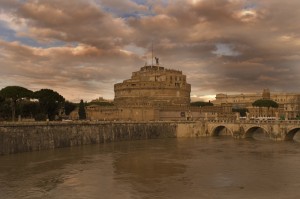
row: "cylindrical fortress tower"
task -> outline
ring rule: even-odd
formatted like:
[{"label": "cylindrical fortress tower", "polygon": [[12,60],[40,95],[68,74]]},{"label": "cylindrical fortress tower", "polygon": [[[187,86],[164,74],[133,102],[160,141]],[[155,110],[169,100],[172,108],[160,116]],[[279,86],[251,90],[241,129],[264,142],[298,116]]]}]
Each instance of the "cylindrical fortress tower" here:
[{"label": "cylindrical fortress tower", "polygon": [[131,79],[125,80],[121,83],[115,84],[114,87],[115,97],[114,101],[115,105],[120,107],[125,106],[189,106],[190,102],[190,97],[191,85],[186,82],[186,76],[182,74],[182,71],[179,71],[170,69],[166,69],[160,66],[144,66],[138,71],[132,73]]}]

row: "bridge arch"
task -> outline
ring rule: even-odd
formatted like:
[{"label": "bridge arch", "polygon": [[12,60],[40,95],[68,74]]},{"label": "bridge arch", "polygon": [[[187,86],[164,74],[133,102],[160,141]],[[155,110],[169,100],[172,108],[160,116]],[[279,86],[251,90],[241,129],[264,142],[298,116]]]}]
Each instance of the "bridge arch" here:
[{"label": "bridge arch", "polygon": [[224,125],[219,125],[217,126],[216,126],[212,129],[211,134],[212,136],[216,136],[227,135],[225,136],[231,135],[232,137],[233,133],[232,130]]},{"label": "bridge arch", "polygon": [[[268,139],[270,138],[268,130],[263,127],[259,126],[252,126],[245,130],[245,132],[244,137],[247,138],[259,139],[259,140],[263,138],[264,135],[264,138],[268,138]],[[259,135],[260,136],[255,136],[255,135]]]},{"label": "bridge arch", "polygon": [[295,135],[297,134],[295,133],[300,133],[300,127],[295,127],[297,128],[294,128],[288,131],[288,132],[285,136],[284,140],[288,141],[293,140]]}]

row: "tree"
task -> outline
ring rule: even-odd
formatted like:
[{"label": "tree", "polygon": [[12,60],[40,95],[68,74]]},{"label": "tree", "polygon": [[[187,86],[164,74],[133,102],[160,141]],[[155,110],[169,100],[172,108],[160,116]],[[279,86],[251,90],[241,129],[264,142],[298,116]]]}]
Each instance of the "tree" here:
[{"label": "tree", "polygon": [[0,95],[0,104],[4,102],[5,102],[5,98],[4,97]]},{"label": "tree", "polygon": [[232,112],[238,112],[239,113],[241,117],[245,117],[247,112],[249,112],[247,108],[232,108]]},{"label": "tree", "polygon": [[3,100],[5,101],[1,101],[0,104],[0,120],[9,120],[7,119],[11,118],[11,102],[7,100]]},{"label": "tree", "polygon": [[0,94],[2,97],[11,101],[11,107],[12,117],[12,121],[15,121],[16,106],[18,102],[19,101],[24,98],[32,98],[33,94],[33,92],[32,91],[27,89],[23,87],[17,86],[8,86],[4,88],[0,91]]},{"label": "tree", "polygon": [[204,106],[213,106],[213,102],[212,104],[209,100],[209,102],[198,101],[196,102],[191,102],[190,105],[193,106],[203,107]]},{"label": "tree", "polygon": [[64,107],[65,109],[65,114],[68,115],[76,108],[76,104],[68,101],[65,101]]},{"label": "tree", "polygon": [[266,99],[259,99],[252,103],[252,106],[257,107],[266,107],[271,108],[269,107],[278,108],[279,105],[275,101]]},{"label": "tree", "polygon": [[36,117],[34,116],[38,113],[39,109],[39,103],[36,101],[23,101],[19,103],[19,109],[21,110],[19,110],[23,117],[31,118]]},{"label": "tree", "polygon": [[78,112],[80,121],[81,120],[85,120],[86,118],[85,106],[83,100],[81,100],[79,106],[79,111]]},{"label": "tree", "polygon": [[34,94],[34,97],[39,100],[40,110],[40,112],[46,115],[48,115],[48,117],[50,120],[54,120],[56,115],[58,115],[59,110],[61,109],[65,100],[59,93],[50,89],[42,89],[38,91],[37,90]]}]

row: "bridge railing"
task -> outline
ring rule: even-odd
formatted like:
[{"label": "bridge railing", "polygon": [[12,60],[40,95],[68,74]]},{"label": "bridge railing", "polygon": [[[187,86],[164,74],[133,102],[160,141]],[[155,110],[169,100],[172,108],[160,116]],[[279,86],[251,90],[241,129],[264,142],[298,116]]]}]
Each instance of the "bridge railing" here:
[{"label": "bridge railing", "polygon": [[212,123],[231,124],[287,124],[300,125],[300,120],[224,120],[220,119],[218,120],[206,120],[207,122]]},{"label": "bridge railing", "polygon": [[235,120],[206,120],[207,122],[212,123],[225,123],[225,124],[229,123],[233,124],[231,123],[239,123],[239,121]]}]

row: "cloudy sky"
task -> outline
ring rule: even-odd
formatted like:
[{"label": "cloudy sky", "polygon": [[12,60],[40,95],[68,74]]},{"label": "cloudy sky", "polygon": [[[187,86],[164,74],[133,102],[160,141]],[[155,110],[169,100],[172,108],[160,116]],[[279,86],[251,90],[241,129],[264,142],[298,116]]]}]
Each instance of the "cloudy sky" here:
[{"label": "cloudy sky", "polygon": [[19,85],[35,91],[45,87],[57,91],[67,99],[73,101],[83,99],[88,101],[101,96],[114,99],[113,85],[131,77],[131,72],[139,70],[146,62],[151,63],[151,43],[154,42],[154,55],[160,57],[161,64],[167,68],[181,69],[187,76],[188,82],[192,84],[192,96],[202,99],[213,96],[217,93],[239,93],[260,92],[264,88],[279,92],[300,92],[300,0],[295,0],[130,0],[0,0],[0,88],[11,85]]}]

